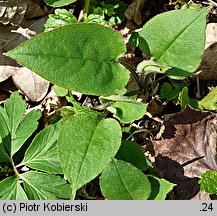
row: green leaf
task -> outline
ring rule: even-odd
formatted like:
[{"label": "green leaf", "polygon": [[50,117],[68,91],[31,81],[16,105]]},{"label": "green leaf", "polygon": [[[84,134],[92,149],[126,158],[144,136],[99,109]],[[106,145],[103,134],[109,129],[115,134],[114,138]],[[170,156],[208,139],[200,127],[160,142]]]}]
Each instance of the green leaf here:
[{"label": "green leaf", "polygon": [[20,164],[25,165],[35,169],[47,172],[56,173],[62,173],[62,169],[60,163],[57,148],[57,139],[59,135],[61,129],[60,124],[55,124],[57,125],[51,125],[47,127],[39,133],[38,133],[25,153],[24,159]]},{"label": "green leaf", "polygon": [[26,200],[28,199],[26,194],[22,188],[20,184],[17,176],[12,176],[7,178],[6,178],[0,182],[0,199],[3,200]]},{"label": "green leaf", "polygon": [[15,136],[13,140],[12,141],[12,154],[16,153],[21,147],[23,144],[32,134],[37,128],[38,126],[38,121],[41,117],[41,111],[39,110],[33,110],[28,113],[27,114],[21,122],[18,128],[17,128]]},{"label": "green leaf", "polygon": [[0,108],[0,162],[3,162],[10,161],[11,142],[11,137],[9,129],[7,124],[8,122],[8,118],[3,108],[1,106]]},{"label": "green leaf", "polygon": [[156,61],[162,64],[165,64],[174,68],[173,70],[169,70],[167,73],[171,78],[178,79],[183,78],[192,74],[196,70],[199,65],[201,61],[205,46],[206,16],[210,9],[210,7],[199,10],[193,9],[176,10],[163,13],[156,16],[146,23],[142,30],[140,34],[140,42],[139,46],[142,51],[147,54],[153,56]]},{"label": "green leaf", "polygon": [[65,175],[72,185],[73,191],[74,192],[82,186],[90,181],[100,174],[104,168],[115,155],[117,152],[121,144],[121,129],[117,121],[113,119],[105,119],[101,120],[97,118],[97,115],[86,115],[78,114],[73,116],[68,120],[65,123],[62,128],[58,141],[58,147],[60,159],[62,165],[63,171]]},{"label": "green leaf", "polygon": [[21,173],[21,177],[23,181],[24,188],[30,200],[55,200],[59,198],[64,198],[66,199],[70,197],[71,191],[70,185],[63,179],[58,176],[57,176],[50,174],[39,172],[30,171],[22,174]]},{"label": "green leaf", "polygon": [[164,179],[160,179],[152,175],[147,175],[148,178],[151,184],[151,193],[149,199],[150,200],[165,200],[168,193],[172,190],[175,185],[176,184],[171,183],[168,181]]},{"label": "green leaf", "polygon": [[119,160],[113,160],[110,164],[109,163],[103,171],[100,180],[100,186],[102,193],[107,199],[112,200],[147,200],[151,192],[151,186],[149,182],[147,177],[143,174],[141,170],[138,169],[132,165],[126,162]]},{"label": "green leaf", "polygon": [[51,6],[54,7],[60,7],[66,5],[68,5],[77,1],[78,0],[44,0],[46,4]]},{"label": "green leaf", "polygon": [[114,113],[114,114],[118,119],[124,123],[128,123],[141,118],[143,117],[146,111],[147,105],[136,101],[131,99],[124,96],[118,95],[111,95],[113,96],[104,97],[100,97],[100,99],[102,102],[111,101],[116,101],[116,102],[107,108],[110,112]]},{"label": "green leaf", "polygon": [[68,89],[66,89],[56,85],[54,85],[54,91],[58,96],[63,97],[67,95],[68,93]]},{"label": "green leaf", "polygon": [[207,191],[205,192],[212,194],[216,194],[217,196],[217,172],[215,171],[207,170],[209,171],[207,171],[201,175],[202,179],[199,180],[200,188],[201,191]]},{"label": "green leaf", "polygon": [[179,83],[175,81],[174,82],[172,79],[171,84],[167,82],[164,82],[162,86],[161,85],[160,94],[160,98],[165,99],[169,99],[169,100],[171,99],[178,98],[178,94],[182,91],[183,88],[188,86],[188,84],[183,83]]},{"label": "green leaf", "polygon": [[116,156],[115,157],[116,159],[125,161],[130,163],[143,171],[145,171],[148,167],[146,161],[146,159],[142,150],[141,146],[136,143],[127,140],[123,140],[120,148]]},{"label": "green leaf", "polygon": [[87,94],[96,95],[110,95],[122,90],[129,80],[129,72],[117,60],[125,53],[126,49],[123,39],[119,33],[109,28],[91,23],[77,23],[75,24],[67,25],[39,35],[31,39],[7,53],[7,55],[19,61],[19,62],[38,74],[51,82],[64,88]]},{"label": "green leaf", "polygon": [[205,109],[212,110],[216,110],[217,108],[217,87],[215,87],[209,94],[200,101],[200,105],[202,105]]},{"label": "green leaf", "polygon": [[76,23],[77,21],[76,17],[72,14],[66,10],[64,9],[56,9],[55,12],[55,14],[50,14],[48,18],[48,19],[44,25],[45,29],[44,32],[49,31],[61,26],[66,25],[73,23]]},{"label": "green leaf", "polygon": [[13,92],[15,93],[11,94],[10,98],[5,101],[4,105],[4,109],[0,108],[0,118],[1,116],[0,125],[0,134],[4,147],[0,150],[0,154],[4,154],[5,153],[1,153],[5,147],[7,149],[7,153],[10,157],[14,155],[22,146],[24,143],[32,134],[36,129],[38,125],[38,120],[41,116],[41,112],[38,110],[33,110],[31,111],[23,118],[26,108],[26,103],[22,99],[18,92]]},{"label": "green leaf", "polygon": [[18,92],[14,92],[16,93],[11,94],[10,98],[5,101],[4,106],[5,111],[8,117],[8,126],[9,126],[12,137],[12,139],[14,139],[16,131],[23,116],[25,112],[27,105],[22,99]]},{"label": "green leaf", "polygon": [[179,94],[179,99],[181,107],[181,109],[183,109],[187,106],[185,105],[190,105],[190,100],[188,94],[188,87],[184,87],[180,93]]}]

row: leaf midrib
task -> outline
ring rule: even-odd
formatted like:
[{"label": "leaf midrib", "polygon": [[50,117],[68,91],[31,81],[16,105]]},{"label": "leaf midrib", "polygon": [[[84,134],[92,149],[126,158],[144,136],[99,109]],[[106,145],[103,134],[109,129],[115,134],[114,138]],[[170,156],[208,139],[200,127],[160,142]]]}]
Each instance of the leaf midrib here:
[{"label": "leaf midrib", "polygon": [[114,165],[120,179],[123,186],[125,190],[128,194],[130,196],[131,200],[135,200],[134,199],[127,187],[125,186],[124,181],[122,178],[118,168],[115,162],[116,161],[113,161]]},{"label": "leaf midrib", "polygon": [[204,12],[200,14],[193,20],[182,30],[178,33],[174,40],[172,40],[166,48],[164,52],[163,51],[161,55],[157,60],[159,63],[160,61],[163,57],[166,52],[167,54],[167,52],[169,49],[176,41],[180,36],[181,35],[189,28],[192,24],[193,23],[205,13],[208,11],[206,10],[204,10]]}]

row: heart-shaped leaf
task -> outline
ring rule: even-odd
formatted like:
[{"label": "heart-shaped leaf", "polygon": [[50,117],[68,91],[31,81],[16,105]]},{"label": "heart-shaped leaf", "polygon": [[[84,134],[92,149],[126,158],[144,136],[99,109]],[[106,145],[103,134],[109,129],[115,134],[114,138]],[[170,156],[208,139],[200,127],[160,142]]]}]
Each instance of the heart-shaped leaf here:
[{"label": "heart-shaped leaf", "polygon": [[77,91],[78,92],[95,95],[110,95],[116,93],[126,85],[129,79],[129,72],[117,61],[119,57],[123,55],[126,49],[123,39],[119,33],[109,28],[95,24],[88,23],[78,23],[64,26],[42,34],[31,39],[7,53],[7,55],[17,60],[30,69],[51,82],[65,88]]},{"label": "heart-shaped leaf", "polygon": [[148,179],[142,172],[142,171],[132,165],[131,164],[124,161],[114,159],[111,163],[107,165],[105,169],[103,171],[100,180],[100,187],[103,194],[107,199],[114,200],[147,200],[151,192],[151,187],[150,183]]},{"label": "heart-shaped leaf", "polygon": [[192,9],[186,9],[170,11],[165,13],[160,14],[156,16],[148,22],[146,23],[141,32],[140,37],[140,49],[145,53],[150,55],[154,57],[156,61],[162,64],[165,64],[174,68],[168,71],[167,74],[171,77],[177,79],[185,77],[190,75],[196,70],[199,65],[201,61],[205,46],[205,38],[206,16],[210,8],[205,8],[200,10]]},{"label": "heart-shaped leaf", "polygon": [[76,114],[66,121],[63,126],[58,140],[58,146],[60,159],[62,166],[63,171],[65,175],[72,185],[73,193],[83,185],[90,181],[102,172],[102,171],[109,162],[116,154],[121,144],[121,129],[117,121],[113,119],[109,119],[99,120],[97,115],[80,114]]}]

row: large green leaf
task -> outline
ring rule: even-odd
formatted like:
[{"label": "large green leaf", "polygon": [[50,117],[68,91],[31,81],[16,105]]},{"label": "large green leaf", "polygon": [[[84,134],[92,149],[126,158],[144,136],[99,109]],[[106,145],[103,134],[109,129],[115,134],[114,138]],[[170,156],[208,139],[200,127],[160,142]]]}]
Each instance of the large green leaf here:
[{"label": "large green leaf", "polygon": [[70,4],[78,0],[45,0],[45,3],[49,5],[54,7],[58,7]]},{"label": "large green leaf", "polygon": [[200,188],[201,191],[207,191],[205,192],[212,194],[216,194],[217,196],[217,172],[215,171],[209,170],[207,171],[200,176],[203,177],[199,180]]},{"label": "large green leaf", "polygon": [[185,77],[189,75],[195,71],[199,65],[201,61],[205,46],[205,38],[206,16],[210,8],[205,8],[200,10],[192,9],[186,9],[170,11],[165,13],[160,14],[156,16],[148,22],[146,23],[141,32],[140,37],[140,47],[142,51],[154,57],[156,61],[162,64],[166,64],[173,67],[174,69],[168,71],[167,74],[171,77],[177,79]]},{"label": "large green leaf", "polygon": [[72,117],[64,124],[59,137],[58,142],[58,146],[60,159],[64,173],[72,185],[73,193],[83,185],[87,183],[100,174],[109,161],[114,157],[118,150],[121,144],[121,129],[117,121],[113,119],[109,119],[99,120],[96,115],[87,115],[77,114]]},{"label": "large green leaf", "polygon": [[14,175],[15,176],[13,176],[6,178],[0,182],[0,199],[3,200],[26,200],[28,199],[27,196],[21,186],[19,182],[18,177]]},{"label": "large green leaf", "polygon": [[132,165],[124,161],[113,159],[112,163],[108,164],[104,170],[103,171],[100,180],[100,187],[103,194],[107,199],[114,200],[147,200],[151,192],[151,186],[149,181],[147,177],[143,174],[141,170],[138,169]]},{"label": "large green leaf", "polygon": [[54,175],[40,172],[29,171],[22,174],[21,175],[22,181],[23,179],[24,188],[30,200],[54,200],[60,198],[66,198],[66,199],[70,197],[71,191],[70,185],[63,179],[59,176]]},{"label": "large green leaf", "polygon": [[60,163],[58,154],[57,149],[57,139],[59,135],[60,131],[60,124],[55,124],[57,125],[51,125],[47,127],[39,133],[37,135],[25,153],[24,159],[20,164],[25,165],[38,170],[55,173],[62,173],[62,169]]},{"label": "large green leaf", "polygon": [[97,24],[87,23],[77,23],[58,28],[35,37],[29,40],[18,47],[7,53],[7,55],[15,59],[41,76],[55,84],[65,88],[88,94],[97,95],[110,95],[115,93],[124,88],[129,79],[129,72],[116,60],[125,53],[126,49],[123,39],[119,33],[109,28]]}]

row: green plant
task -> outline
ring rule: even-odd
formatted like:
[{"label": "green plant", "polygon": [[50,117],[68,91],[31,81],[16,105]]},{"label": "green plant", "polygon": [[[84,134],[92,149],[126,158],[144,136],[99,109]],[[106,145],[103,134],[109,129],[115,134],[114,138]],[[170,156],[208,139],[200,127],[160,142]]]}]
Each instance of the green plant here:
[{"label": "green plant", "polygon": [[[119,58],[127,51],[122,37],[115,31],[109,28],[95,24],[87,23],[74,23],[42,34],[24,43],[7,54],[49,81],[61,87],[60,94],[66,95],[67,100],[74,105],[71,110],[65,109],[65,114],[60,117],[61,121],[44,129],[36,137],[44,136],[45,131],[52,130],[56,138],[51,145],[49,138],[46,139],[57,156],[51,158],[56,158],[54,168],[49,161],[46,168],[40,163],[36,166],[28,162],[28,153],[39,147],[33,142],[27,151],[23,161],[19,165],[25,165],[44,172],[38,175],[51,175],[46,172],[61,174],[60,170],[53,172],[58,165],[70,184],[66,184],[59,176],[52,175],[52,182],[59,182],[60,186],[56,187],[58,191],[50,191],[47,187],[43,196],[38,196],[39,199],[63,197],[58,193],[61,187],[68,188],[65,198],[76,198],[76,191],[102,173],[100,180],[100,185],[103,195],[110,199],[165,199],[168,192],[175,186],[164,179],[159,179],[153,175],[145,175],[144,171],[152,170],[144,155],[136,161],[130,155],[141,150],[139,146],[135,147],[135,143],[129,143],[124,136],[124,127],[136,120],[141,119],[146,111],[146,104],[137,101],[137,95],[126,96],[128,92],[127,84],[129,79],[129,71],[119,62]],[[192,74],[200,64],[205,44],[205,34],[206,18],[209,8],[199,9],[185,9],[168,12],[158,15],[148,22],[143,28],[139,37],[139,46],[142,51],[152,57],[152,61],[140,63],[137,73],[131,70],[143,92],[146,87],[145,77],[150,76],[155,80],[155,74],[160,73],[175,79],[181,79]],[[74,98],[71,90],[94,96],[100,96],[101,107],[97,107],[93,110],[79,105]],[[186,86],[184,86],[180,97],[181,105],[184,106],[189,103]],[[24,182],[24,189],[27,190],[28,174],[18,174]],[[12,181],[0,182],[0,186],[15,183],[15,176]],[[21,187],[17,185],[17,190],[21,191]],[[29,195],[33,200],[36,196]],[[114,115],[109,117],[109,113]],[[16,186],[18,181],[16,176]],[[175,95],[169,97],[178,97]],[[44,142],[45,146],[49,144]],[[12,198],[21,198],[17,196]]]}]

